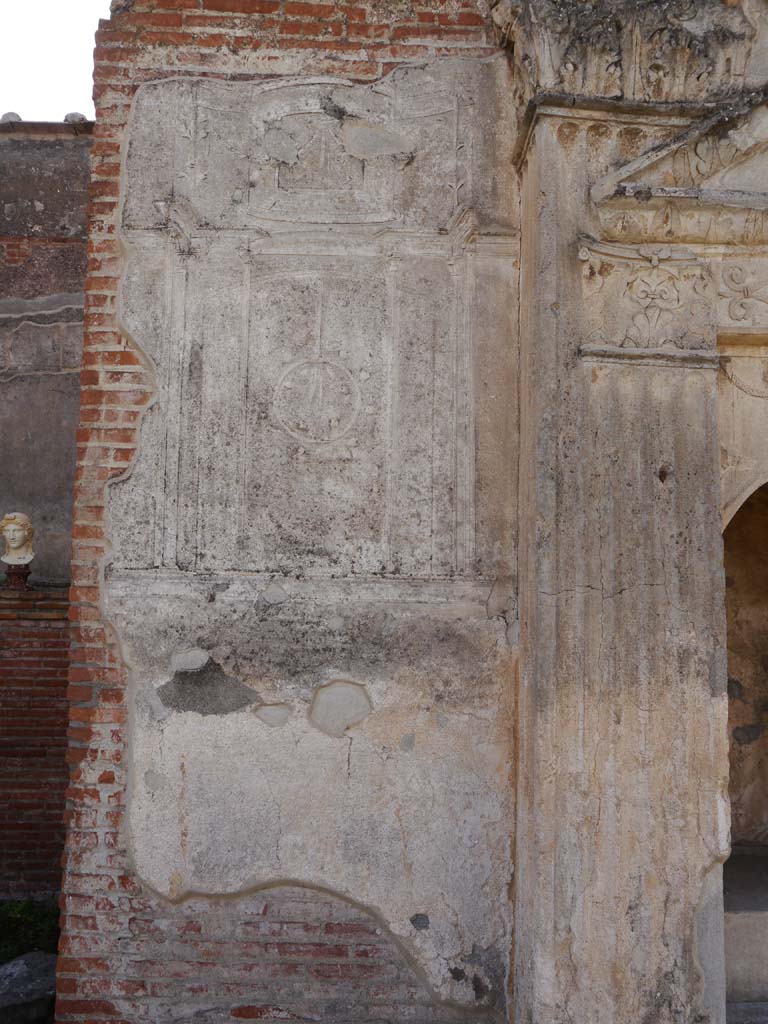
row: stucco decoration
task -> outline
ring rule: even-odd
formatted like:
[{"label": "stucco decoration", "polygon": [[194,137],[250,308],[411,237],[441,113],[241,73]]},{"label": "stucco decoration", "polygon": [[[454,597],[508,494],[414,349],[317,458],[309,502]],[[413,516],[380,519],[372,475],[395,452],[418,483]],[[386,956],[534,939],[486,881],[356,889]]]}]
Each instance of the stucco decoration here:
[{"label": "stucco decoration", "polygon": [[491,13],[503,40],[512,47],[518,77],[530,96],[543,91],[594,97],[649,101],[696,101],[738,92],[744,86],[756,30],[742,3],[719,0],[628,0],[620,5],[613,0],[495,0]]},{"label": "stucco decoration", "polygon": [[[768,203],[765,191],[765,161],[768,150],[768,109],[763,88],[718,107],[711,115],[696,120],[629,162],[623,162],[598,179],[591,189],[604,238],[643,243],[654,242],[759,246],[768,243]],[[739,291],[739,281],[730,282]]]},{"label": "stucco decoration", "polygon": [[[768,267],[764,249],[768,238],[768,197],[765,168],[768,151],[768,112],[764,89],[747,94],[684,127],[630,161],[616,165],[593,184],[591,192],[604,241],[585,240],[581,250],[584,296],[595,324],[590,340],[581,347],[584,357],[604,358],[595,316],[606,317],[606,297],[616,309],[616,262],[640,267],[643,261],[656,259],[669,287],[652,298],[657,340],[662,340],[671,321],[693,342],[697,336],[707,343],[686,352],[635,353],[641,361],[660,357],[666,364],[719,365],[718,392],[722,510],[725,525],[749,495],[768,480],[768,459],[763,441],[768,420]],[[695,282],[690,303],[684,303],[675,267],[688,268],[684,275]]]},{"label": "stucco decoration", "polygon": [[24,513],[12,512],[4,515],[0,523],[0,533],[5,543],[5,550],[0,559],[8,565],[28,565],[34,559],[34,551],[32,545],[34,533],[34,528],[29,518]]},{"label": "stucco decoration", "polygon": [[684,248],[659,246],[622,247],[583,239],[579,252],[581,262],[585,309],[590,321],[589,332],[582,346],[582,354],[610,356],[647,362],[692,361],[704,364],[716,362],[715,303],[714,281],[708,264]]},{"label": "stucco decoration", "polygon": [[[178,79],[141,86],[133,103],[123,176],[121,320],[154,372],[156,387],[132,473],[109,489],[110,565],[105,583],[106,609],[128,661],[133,708],[130,844],[137,872],[157,891],[175,900],[196,893],[235,895],[283,878],[332,890],[377,914],[420,962],[438,997],[486,1011],[503,1004],[510,935],[511,707],[515,663],[516,411],[516,300],[518,248],[510,139],[494,132],[510,96],[506,61],[447,61],[399,71],[370,87],[329,79],[250,83]],[[415,913],[428,914],[430,928],[414,928]]]}]

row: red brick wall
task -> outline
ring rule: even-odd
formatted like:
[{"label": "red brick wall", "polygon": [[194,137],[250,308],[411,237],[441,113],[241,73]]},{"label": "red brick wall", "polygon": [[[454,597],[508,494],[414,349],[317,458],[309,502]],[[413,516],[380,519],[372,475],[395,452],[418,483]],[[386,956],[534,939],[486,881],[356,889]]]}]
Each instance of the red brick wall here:
[{"label": "red brick wall", "polygon": [[67,775],[65,755],[68,712],[67,693],[68,649],[68,602],[66,590],[47,590],[19,593],[0,588],[0,898],[49,895],[59,891],[64,835],[64,810]]},{"label": "red brick wall", "polygon": [[132,872],[124,828],[126,797],[124,674],[116,647],[100,617],[98,564],[104,553],[104,486],[108,479],[124,472],[135,452],[139,419],[149,399],[148,380],[134,351],[118,331],[115,309],[120,262],[117,227],[121,143],[133,91],[143,82],[178,74],[252,79],[254,52],[259,60],[259,74],[283,73],[286,57],[299,56],[306,74],[337,74],[359,80],[377,79],[401,62],[453,53],[483,55],[497,52],[474,0],[373,0],[369,3],[318,3],[290,0],[124,0],[121,12],[99,27],[95,57],[96,126],[94,130],[82,404],[78,444],[73,552],[70,762],[72,777],[64,890],[57,1021],[96,1024],[145,1021],[312,1020],[339,1022],[389,1015],[399,1021],[456,1021],[455,1014],[437,1009],[403,955],[369,916],[320,893],[285,888],[261,895],[223,901],[197,899],[174,907],[144,890]]}]

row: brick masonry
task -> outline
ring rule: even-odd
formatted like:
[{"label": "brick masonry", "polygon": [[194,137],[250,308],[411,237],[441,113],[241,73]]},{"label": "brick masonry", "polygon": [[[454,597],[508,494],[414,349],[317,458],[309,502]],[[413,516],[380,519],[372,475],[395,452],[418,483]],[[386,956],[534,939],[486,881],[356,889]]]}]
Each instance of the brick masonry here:
[{"label": "brick masonry", "polygon": [[132,95],[141,83],[178,74],[246,80],[276,74],[330,74],[363,81],[376,79],[403,62],[443,55],[491,55],[498,51],[474,0],[375,0],[357,4],[272,0],[121,0],[111,20],[100,24],[95,55],[96,124],[94,130],[80,422],[78,434],[71,600],[72,629],[69,822],[62,904],[64,910],[56,1021],[89,1024],[186,1021],[287,1020],[346,1021],[380,1019],[443,1021],[462,1019],[455,1011],[437,1006],[405,955],[372,916],[323,893],[287,887],[229,900],[194,899],[174,906],[146,891],[132,872],[124,827],[127,781],[124,760],[127,724],[124,667],[100,610],[99,566],[106,553],[104,527],[105,483],[127,470],[136,450],[140,418],[150,398],[149,379],[138,354],[117,327],[116,300],[120,263],[117,229],[121,147]]},{"label": "brick masonry", "polygon": [[68,591],[53,588],[20,593],[0,588],[0,898],[37,897],[58,893],[64,838],[64,812],[67,777],[66,758],[68,646]]}]

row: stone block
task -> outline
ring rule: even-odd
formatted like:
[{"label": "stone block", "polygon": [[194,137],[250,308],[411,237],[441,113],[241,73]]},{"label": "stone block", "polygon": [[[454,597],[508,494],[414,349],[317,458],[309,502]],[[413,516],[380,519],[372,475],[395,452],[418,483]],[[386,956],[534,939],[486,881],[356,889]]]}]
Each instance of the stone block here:
[{"label": "stone block", "polygon": [[0,966],[0,1020],[5,1024],[52,1024],[53,1018],[55,987],[56,955],[38,952],[32,952]]}]

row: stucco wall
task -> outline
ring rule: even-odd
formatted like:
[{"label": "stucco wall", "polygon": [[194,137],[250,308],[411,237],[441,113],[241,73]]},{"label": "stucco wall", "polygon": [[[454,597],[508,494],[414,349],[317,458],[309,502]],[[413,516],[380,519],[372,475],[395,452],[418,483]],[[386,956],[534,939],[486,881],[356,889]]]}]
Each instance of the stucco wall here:
[{"label": "stucco wall", "polygon": [[[236,85],[183,79],[142,87],[134,100],[122,180],[122,237],[127,253],[121,293],[122,324],[150,366],[156,387],[129,478],[112,486],[108,506],[112,559],[105,586],[106,612],[118,631],[130,672],[134,706],[130,835],[137,871],[154,889],[176,900],[192,892],[235,893],[283,877],[332,890],[374,909],[420,960],[432,985],[447,999],[475,1004],[473,989],[451,974],[479,949],[482,985],[500,999],[495,973],[509,943],[511,720],[514,650],[506,630],[513,611],[516,464],[514,306],[517,249],[510,217],[513,192],[491,125],[505,97],[505,63],[453,60],[395,72],[373,88],[330,78]],[[428,914],[430,928],[414,929],[415,913]],[[164,159],[152,158],[165,139]]]}]

